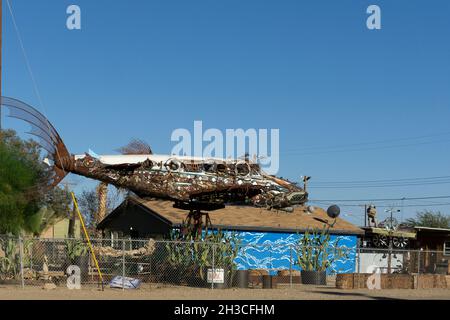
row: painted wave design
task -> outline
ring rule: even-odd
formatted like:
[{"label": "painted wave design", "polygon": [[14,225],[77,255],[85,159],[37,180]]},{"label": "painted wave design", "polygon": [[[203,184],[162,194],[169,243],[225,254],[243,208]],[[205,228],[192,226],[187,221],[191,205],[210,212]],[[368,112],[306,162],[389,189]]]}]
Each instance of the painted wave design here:
[{"label": "painted wave design", "polygon": [[[287,270],[291,268],[298,271],[300,266],[296,265],[297,255],[295,247],[299,238],[304,235],[247,232],[243,232],[238,235],[242,242],[241,248],[235,261],[239,270],[254,269]],[[356,252],[355,253],[356,243],[356,236],[332,236],[331,245],[335,245],[338,241],[340,248],[346,250],[347,257],[340,258],[334,261],[327,273],[343,273],[354,272],[355,268]]]}]

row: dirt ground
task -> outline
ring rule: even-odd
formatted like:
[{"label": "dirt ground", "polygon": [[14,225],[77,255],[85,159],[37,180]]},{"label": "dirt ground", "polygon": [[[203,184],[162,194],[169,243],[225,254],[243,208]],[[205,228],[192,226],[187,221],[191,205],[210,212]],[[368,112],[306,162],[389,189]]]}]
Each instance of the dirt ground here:
[{"label": "dirt ground", "polygon": [[278,289],[236,289],[218,290],[178,287],[170,287],[158,286],[144,287],[138,290],[126,290],[105,288],[103,292],[94,287],[84,287],[80,290],[69,290],[65,288],[59,288],[48,291],[38,287],[28,287],[24,289],[18,287],[0,286],[0,300],[125,300],[344,300],[348,299],[355,300],[381,300],[402,299],[409,300],[413,299],[450,300],[450,289],[416,290],[382,290],[378,291],[364,290],[341,290],[330,287],[322,287],[298,286],[291,288],[287,287]]}]

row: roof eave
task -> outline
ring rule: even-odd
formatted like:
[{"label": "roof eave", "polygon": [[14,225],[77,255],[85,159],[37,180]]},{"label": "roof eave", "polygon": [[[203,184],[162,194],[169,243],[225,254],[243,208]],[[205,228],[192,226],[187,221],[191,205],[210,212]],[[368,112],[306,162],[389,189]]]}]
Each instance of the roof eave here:
[{"label": "roof eave", "polygon": [[[291,228],[262,227],[256,226],[243,226],[221,225],[212,225],[208,228],[212,229],[216,229],[234,231],[260,232],[283,233],[303,233],[312,229],[304,228],[299,228],[295,229]],[[364,235],[364,230],[359,231],[355,230],[346,230],[336,229],[334,230],[330,230],[330,234],[335,235]],[[172,227],[179,228],[183,225],[179,224],[173,224]]]},{"label": "roof eave", "polygon": [[438,232],[450,233],[450,229],[440,228],[425,227],[415,226],[414,229],[419,231],[421,230],[425,231]]}]

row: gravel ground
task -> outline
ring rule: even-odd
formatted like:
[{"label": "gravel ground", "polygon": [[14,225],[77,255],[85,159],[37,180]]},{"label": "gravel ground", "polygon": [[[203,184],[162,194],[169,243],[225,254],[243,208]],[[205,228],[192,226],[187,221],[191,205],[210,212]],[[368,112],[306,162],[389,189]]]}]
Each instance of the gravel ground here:
[{"label": "gravel ground", "polygon": [[107,288],[103,292],[94,287],[88,288],[84,287],[80,290],[69,290],[65,288],[59,288],[48,291],[38,287],[29,287],[25,289],[8,286],[0,286],[0,300],[32,300],[36,299],[43,300],[336,300],[355,299],[359,300],[388,299],[429,299],[450,300],[450,289],[416,290],[384,290],[380,291],[360,290],[341,290],[330,287],[321,287],[299,286],[292,288],[275,289],[271,290],[255,289],[239,289],[217,290],[177,287],[168,287],[158,286],[144,287],[138,290],[125,291]]}]

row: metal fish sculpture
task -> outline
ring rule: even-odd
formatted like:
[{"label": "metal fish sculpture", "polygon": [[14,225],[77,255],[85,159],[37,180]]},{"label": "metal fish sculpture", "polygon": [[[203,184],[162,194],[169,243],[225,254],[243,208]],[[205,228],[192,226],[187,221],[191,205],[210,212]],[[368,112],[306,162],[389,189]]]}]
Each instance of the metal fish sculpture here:
[{"label": "metal fish sculpture", "polygon": [[227,204],[245,204],[272,209],[291,210],[293,206],[304,204],[308,199],[308,193],[302,188],[286,180],[265,174],[261,169],[259,165],[248,160],[229,160],[217,158],[206,159],[194,157],[148,154],[124,155],[97,155],[92,152],[81,155],[71,155],[58,133],[51,123],[37,110],[25,103],[13,98],[1,97],[1,107],[6,107],[10,112],[8,116],[23,120],[31,125],[31,129],[28,133],[38,138],[40,146],[48,153],[45,161],[49,167],[52,176],[48,187],[53,187],[59,184],[68,173],[72,173],[111,184],[117,187],[130,190],[140,197],[170,200],[174,202],[174,206],[181,209],[210,211],[222,208]]}]

